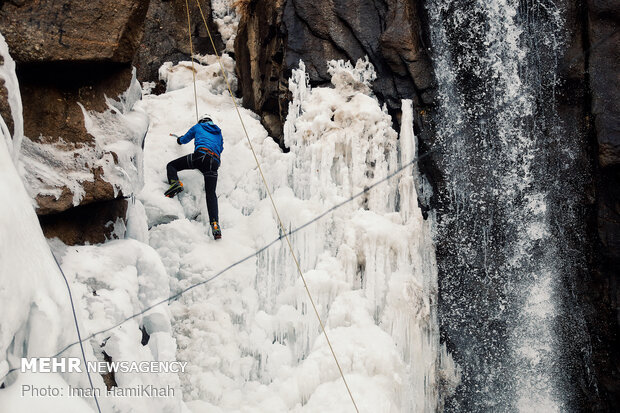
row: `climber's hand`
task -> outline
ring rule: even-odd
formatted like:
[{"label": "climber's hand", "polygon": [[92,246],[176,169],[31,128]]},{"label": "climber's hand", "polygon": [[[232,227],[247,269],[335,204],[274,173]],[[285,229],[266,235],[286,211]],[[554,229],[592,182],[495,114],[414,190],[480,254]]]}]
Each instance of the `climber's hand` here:
[{"label": "climber's hand", "polygon": [[175,140],[177,140],[177,144],[182,145],[182,143],[180,141],[180,136],[177,135],[173,133],[170,133],[170,136],[178,138]]}]

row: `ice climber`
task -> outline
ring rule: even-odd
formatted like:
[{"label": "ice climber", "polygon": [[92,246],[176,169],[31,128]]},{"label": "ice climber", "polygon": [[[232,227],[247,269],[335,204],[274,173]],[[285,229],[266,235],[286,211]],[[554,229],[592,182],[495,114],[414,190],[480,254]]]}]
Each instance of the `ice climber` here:
[{"label": "ice climber", "polygon": [[205,114],[200,119],[186,134],[177,138],[177,143],[181,145],[190,142],[193,138],[195,147],[194,152],[167,163],[167,175],[170,186],[165,193],[167,197],[172,198],[183,190],[183,185],[178,176],[178,171],[189,169],[197,169],[204,175],[207,208],[212,232],[215,239],[221,239],[221,231],[218,219],[218,203],[216,194],[217,172],[220,165],[220,155],[223,150],[223,140],[221,129],[215,124],[210,116]]}]

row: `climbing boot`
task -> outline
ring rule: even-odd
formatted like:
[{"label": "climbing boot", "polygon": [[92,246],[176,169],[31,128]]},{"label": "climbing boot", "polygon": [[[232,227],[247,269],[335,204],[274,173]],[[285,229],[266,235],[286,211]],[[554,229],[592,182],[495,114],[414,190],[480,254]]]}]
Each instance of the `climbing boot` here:
[{"label": "climbing boot", "polygon": [[183,185],[181,181],[175,180],[171,180],[170,184],[171,184],[169,188],[165,191],[164,195],[167,197],[172,198],[179,193],[183,191]]},{"label": "climbing boot", "polygon": [[215,240],[221,239],[222,236],[220,227],[218,222],[217,221],[213,221],[210,223],[212,232]]}]

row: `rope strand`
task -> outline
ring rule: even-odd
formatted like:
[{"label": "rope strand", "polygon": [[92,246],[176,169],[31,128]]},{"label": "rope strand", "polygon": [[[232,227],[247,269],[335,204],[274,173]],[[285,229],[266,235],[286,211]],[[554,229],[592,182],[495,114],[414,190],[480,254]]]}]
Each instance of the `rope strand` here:
[{"label": "rope strand", "polygon": [[[87,364],[83,342],[80,331],[75,307],[70,286],[68,280],[63,271],[55,255],[50,248],[50,251],[58,268],[60,271],[66,285],[70,301],[74,321],[82,356],[84,362],[84,366],[87,366]],[[93,383],[90,372],[88,368],[86,368],[86,372],[93,395],[96,406],[99,413],[102,413]]]},{"label": "rope strand", "polygon": [[194,97],[195,103],[196,121],[197,123],[199,119],[198,104],[197,100],[196,79],[196,72],[194,62],[194,57],[191,26],[190,12],[189,7],[188,0],[185,0],[187,13],[188,25],[189,42],[190,50],[190,57],[192,66],[193,84]]}]

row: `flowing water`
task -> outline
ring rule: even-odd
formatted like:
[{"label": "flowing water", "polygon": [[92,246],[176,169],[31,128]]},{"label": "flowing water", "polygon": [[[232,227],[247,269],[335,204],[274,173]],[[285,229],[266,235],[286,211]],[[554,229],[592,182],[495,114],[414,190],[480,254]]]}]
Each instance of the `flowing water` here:
[{"label": "flowing water", "polygon": [[565,338],[567,330],[579,328],[570,326],[565,311],[567,290],[577,271],[580,254],[568,250],[569,236],[582,233],[574,227],[577,199],[573,184],[580,176],[578,135],[568,134],[557,109],[558,63],[565,50],[564,14],[553,1],[477,0],[440,1],[432,0],[427,5],[432,46],[440,103],[436,119],[437,164],[444,173],[443,182],[438,185],[438,241],[441,335],[463,372],[461,384],[446,406],[447,411],[566,411],[568,407]]}]

